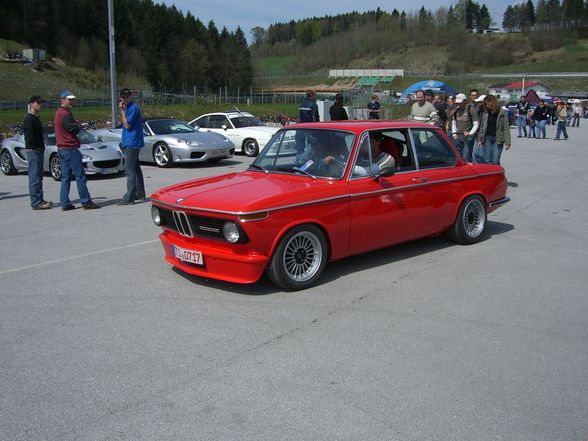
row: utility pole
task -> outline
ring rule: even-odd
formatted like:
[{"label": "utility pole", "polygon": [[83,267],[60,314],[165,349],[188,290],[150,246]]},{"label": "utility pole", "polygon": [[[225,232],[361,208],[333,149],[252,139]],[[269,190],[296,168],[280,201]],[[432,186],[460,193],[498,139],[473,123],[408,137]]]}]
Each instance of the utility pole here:
[{"label": "utility pole", "polygon": [[111,100],[112,126],[114,129],[117,124],[117,106],[116,75],[115,50],[114,21],[113,0],[108,0],[108,27],[109,41],[110,63]]}]

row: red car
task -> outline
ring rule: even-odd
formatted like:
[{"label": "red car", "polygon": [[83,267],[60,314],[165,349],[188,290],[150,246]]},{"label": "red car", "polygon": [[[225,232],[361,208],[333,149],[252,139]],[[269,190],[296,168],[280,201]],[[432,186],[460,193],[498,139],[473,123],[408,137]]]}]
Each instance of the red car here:
[{"label": "red car", "polygon": [[161,189],[152,195],[152,219],[164,229],[160,236],[168,263],[188,273],[238,283],[253,283],[265,272],[274,283],[287,290],[305,289],[316,283],[328,262],[419,238],[448,232],[452,239],[463,244],[472,244],[482,239],[488,214],[508,201],[504,169],[497,165],[465,163],[442,130],[430,125],[406,121],[389,121],[373,120],[289,125],[277,132],[248,170],[184,182]]}]

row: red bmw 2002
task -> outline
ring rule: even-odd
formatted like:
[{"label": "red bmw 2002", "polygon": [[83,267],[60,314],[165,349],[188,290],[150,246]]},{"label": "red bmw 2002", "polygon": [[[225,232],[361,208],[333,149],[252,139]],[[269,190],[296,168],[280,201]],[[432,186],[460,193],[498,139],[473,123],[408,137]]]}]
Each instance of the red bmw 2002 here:
[{"label": "red bmw 2002", "polygon": [[328,262],[415,239],[447,232],[452,239],[463,244],[477,243],[483,235],[487,219],[487,214],[508,201],[504,169],[498,165],[465,163],[441,129],[417,122],[376,120],[297,124],[285,127],[276,133],[257,158],[246,171],[188,181],[160,189],[152,195],[152,219],[164,229],[160,236],[168,263],[188,273],[238,283],[253,283],[265,272],[274,283],[287,290],[305,289],[316,283]]}]

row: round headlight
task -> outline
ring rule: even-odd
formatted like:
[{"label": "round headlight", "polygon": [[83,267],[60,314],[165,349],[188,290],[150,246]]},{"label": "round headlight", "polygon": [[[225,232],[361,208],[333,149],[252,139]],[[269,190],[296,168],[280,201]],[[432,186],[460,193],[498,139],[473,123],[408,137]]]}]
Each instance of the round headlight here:
[{"label": "round headlight", "polygon": [[158,208],[154,206],[152,206],[151,209],[151,213],[152,219],[155,225],[159,226],[162,224],[161,219],[161,217]]},{"label": "round headlight", "polygon": [[239,241],[240,235],[239,229],[238,229],[237,225],[233,222],[226,222],[223,227],[223,233],[226,240],[231,243],[235,243]]}]

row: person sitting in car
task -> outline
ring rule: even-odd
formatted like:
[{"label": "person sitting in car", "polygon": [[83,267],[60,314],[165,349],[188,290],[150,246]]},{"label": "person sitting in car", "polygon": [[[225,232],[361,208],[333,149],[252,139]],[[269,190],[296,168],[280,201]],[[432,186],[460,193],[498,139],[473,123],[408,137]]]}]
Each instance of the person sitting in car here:
[{"label": "person sitting in car", "polygon": [[339,178],[342,176],[345,169],[347,159],[345,155],[341,152],[340,148],[329,140],[327,136],[321,134],[310,137],[310,142],[312,146],[312,152],[309,160],[305,165],[305,170],[312,174],[319,176]]}]

